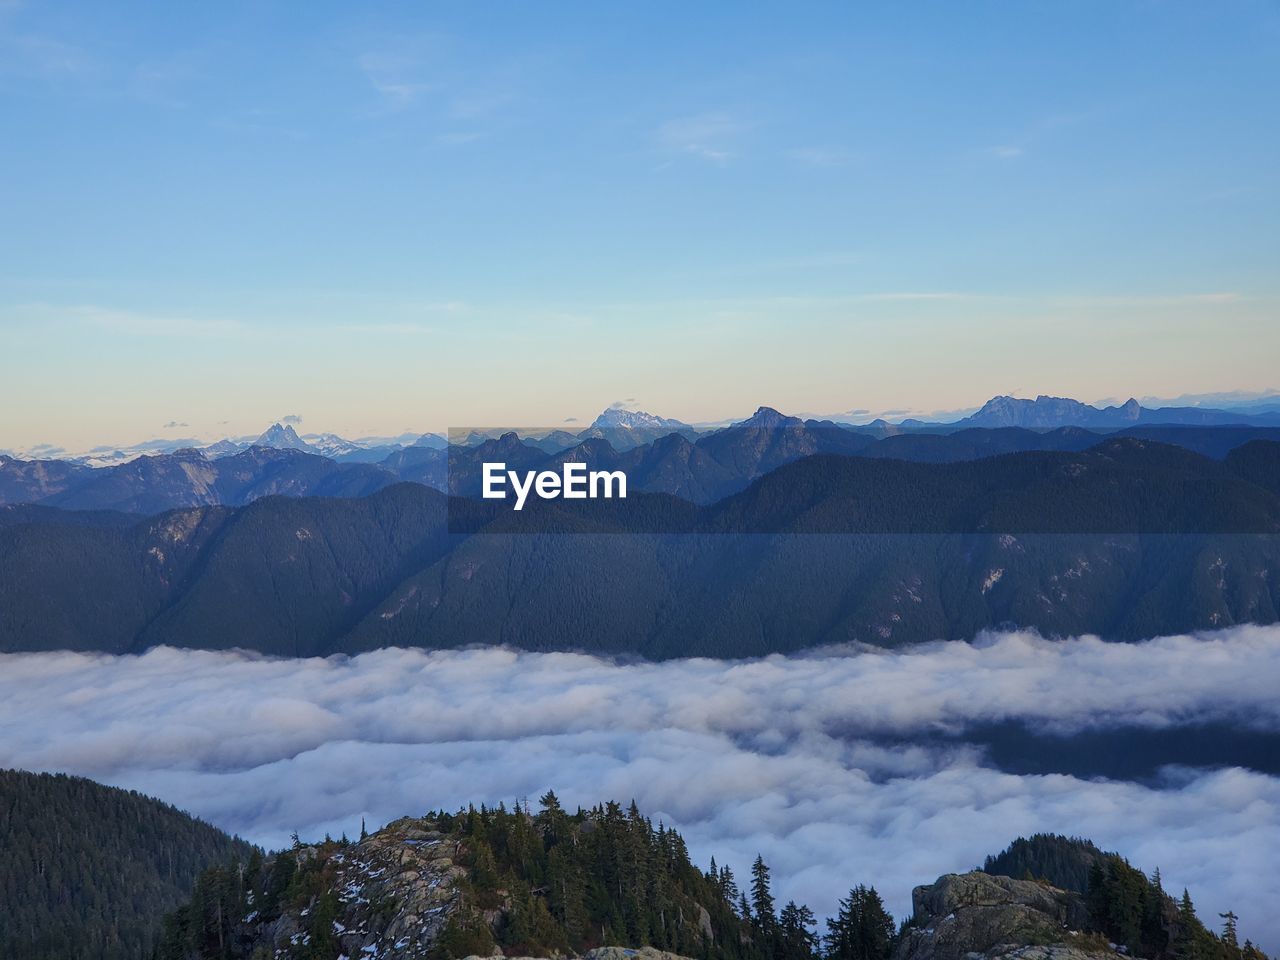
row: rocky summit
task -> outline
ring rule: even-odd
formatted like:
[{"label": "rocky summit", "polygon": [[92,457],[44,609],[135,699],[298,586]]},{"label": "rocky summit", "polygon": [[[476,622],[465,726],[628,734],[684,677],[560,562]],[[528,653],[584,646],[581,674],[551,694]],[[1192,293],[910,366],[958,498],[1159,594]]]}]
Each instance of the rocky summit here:
[{"label": "rocky summit", "polygon": [[251,910],[245,917],[240,932],[244,939],[269,947],[274,958],[308,955],[316,924],[313,912],[325,909],[333,915],[325,918],[343,956],[353,958],[414,958],[427,955],[460,902],[459,882],[467,872],[455,863],[457,843],[436,830],[431,822],[404,817],[356,844],[329,853],[321,847],[300,846],[293,854],[298,864],[318,866],[326,878],[331,901],[319,896],[297,910],[286,910],[271,921],[259,921],[259,911]]},{"label": "rocky summit", "polygon": [[537,816],[526,809],[484,808],[400,819],[357,841],[327,839],[313,846],[301,843],[268,857],[259,852],[248,863],[210,869],[199,880],[191,902],[167,918],[157,960],[456,960],[467,957],[586,957],[590,960],[744,960],[738,947],[749,941],[750,931],[726,899],[719,874],[709,878],[689,862],[683,840],[675,833],[613,803],[569,814],[549,791]]},{"label": "rocky summit", "polygon": [[[1118,855],[1104,853],[1083,839],[1042,836],[1016,841],[983,872],[944,876],[913,891],[913,915],[899,928],[874,887],[854,886],[832,917],[820,918],[805,905],[773,899],[769,866],[759,856],[739,881],[727,865],[694,866],[681,834],[613,801],[569,812],[549,790],[536,811],[525,801],[512,808],[479,806],[394,821],[372,835],[302,844],[269,856],[255,849],[247,862],[211,867],[200,876],[190,901],[165,918],[155,960],[566,960],[1024,960],[1268,960],[1260,950],[1236,937],[1233,913],[1221,939],[1201,923],[1187,894],[1177,903],[1164,890],[1157,872],[1149,878]],[[1016,880],[997,871],[1006,863],[1029,878]]]},{"label": "rocky summit", "polygon": [[1025,960],[1080,960],[1118,956],[1104,939],[1082,933],[1088,922],[1088,912],[1082,895],[1037,882],[975,872],[940,877],[934,884],[916,887],[913,891],[914,918],[897,944],[893,960],[975,960],[979,957]]},{"label": "rocky summit", "polygon": [[[634,948],[610,946],[592,949],[582,954],[581,960],[690,960],[683,956],[651,947]],[[501,953],[490,957],[481,957],[477,955],[471,955],[463,960],[544,960],[544,958],[526,957],[505,957]]]}]

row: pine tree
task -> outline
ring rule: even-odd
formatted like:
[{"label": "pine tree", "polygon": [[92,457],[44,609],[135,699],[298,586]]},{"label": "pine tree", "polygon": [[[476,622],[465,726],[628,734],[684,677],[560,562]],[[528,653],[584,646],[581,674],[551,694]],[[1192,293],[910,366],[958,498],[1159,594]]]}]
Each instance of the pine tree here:
[{"label": "pine tree", "polygon": [[547,880],[549,906],[552,914],[561,924],[570,943],[579,943],[585,935],[586,915],[584,904],[585,888],[581,872],[565,845],[557,845],[551,849],[548,858]]},{"label": "pine tree", "polygon": [[1223,931],[1220,939],[1228,954],[1229,958],[1235,958],[1240,956],[1240,949],[1237,932],[1237,926],[1238,916],[1230,910],[1225,913],[1220,913],[1219,917],[1224,920]]},{"label": "pine tree", "polygon": [[732,870],[727,864],[721,868],[720,872],[719,885],[725,899],[731,903],[735,903],[739,898],[739,890]]},{"label": "pine tree", "polygon": [[1189,892],[1184,888],[1178,910],[1177,930],[1171,946],[1171,952],[1174,960],[1205,960],[1207,953],[1204,948],[1204,940],[1200,933],[1203,928],[1196,915]]},{"label": "pine tree", "polygon": [[770,872],[762,857],[758,855],[752,866],[752,882],[751,886],[752,900],[752,911],[756,927],[764,934],[771,935],[775,929],[777,921],[774,901],[771,891],[771,883]]},{"label": "pine tree", "polygon": [[548,790],[540,799],[540,810],[536,820],[543,837],[544,842],[548,848],[556,844],[568,833],[567,826],[568,818],[560,803],[559,799],[552,790]]},{"label": "pine tree", "polygon": [[815,926],[816,919],[812,911],[806,906],[798,905],[793,901],[788,901],[779,915],[779,931],[780,949],[777,954],[784,960],[811,960],[817,955],[818,937],[811,928]]},{"label": "pine tree", "polygon": [[860,954],[857,960],[885,960],[891,952],[894,932],[894,922],[876,889],[873,886],[865,890],[859,928],[859,936]]},{"label": "pine tree", "polygon": [[839,904],[837,915],[829,919],[826,943],[828,960],[885,960],[890,953],[894,934],[894,920],[884,907],[882,900],[875,888],[858,885]]}]

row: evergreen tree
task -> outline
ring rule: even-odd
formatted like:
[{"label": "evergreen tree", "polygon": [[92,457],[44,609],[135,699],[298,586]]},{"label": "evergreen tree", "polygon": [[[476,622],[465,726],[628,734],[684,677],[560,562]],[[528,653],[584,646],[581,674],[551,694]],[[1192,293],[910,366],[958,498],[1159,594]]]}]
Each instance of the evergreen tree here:
[{"label": "evergreen tree", "polygon": [[726,900],[732,903],[736,902],[739,898],[739,890],[732,870],[727,864],[720,869],[719,884],[722,893]]},{"label": "evergreen tree", "polygon": [[858,935],[859,951],[858,960],[885,960],[891,952],[894,933],[894,920],[884,906],[882,899],[873,885],[865,890],[864,894]]},{"label": "evergreen tree", "polygon": [[1176,932],[1171,945],[1172,960],[1210,960],[1209,937],[1196,915],[1193,903],[1188,891],[1184,889],[1178,908],[1178,916]]},{"label": "evergreen tree", "polygon": [[812,960],[817,956],[818,940],[816,932],[812,929],[816,924],[816,919],[812,911],[806,906],[798,905],[793,901],[788,901],[779,915],[779,948],[775,954],[783,960]]},{"label": "evergreen tree", "polygon": [[886,960],[891,950],[894,937],[894,922],[875,888],[858,885],[839,903],[837,915],[829,919],[826,943],[828,960]]},{"label": "evergreen tree", "polygon": [[1218,915],[1224,920],[1223,931],[1221,939],[1225,945],[1233,950],[1238,949],[1237,928],[1238,917],[1232,910]]},{"label": "evergreen tree", "polygon": [[772,936],[777,922],[774,901],[771,891],[771,883],[770,872],[762,857],[758,855],[752,866],[751,903],[754,922],[758,930],[767,936]]}]

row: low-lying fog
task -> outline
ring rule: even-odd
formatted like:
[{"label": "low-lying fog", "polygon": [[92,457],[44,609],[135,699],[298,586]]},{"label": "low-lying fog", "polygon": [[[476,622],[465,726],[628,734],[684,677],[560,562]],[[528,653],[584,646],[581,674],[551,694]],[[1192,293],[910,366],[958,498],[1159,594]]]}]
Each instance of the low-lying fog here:
[{"label": "low-lying fog", "polygon": [[875,883],[899,918],[909,910],[910,888],[946,872],[971,868],[1021,834],[1048,831],[1087,836],[1148,871],[1159,865],[1168,890],[1188,887],[1206,919],[1234,907],[1243,932],[1271,952],[1280,947],[1280,917],[1271,906],[1280,882],[1280,780],[1259,769],[1166,767],[1127,779],[1089,779],[1058,772],[1028,774],[998,769],[964,731],[1012,723],[1051,753],[1056,741],[1114,730],[1159,732],[1166,755],[1182,730],[1202,730],[1240,731],[1266,747],[1280,732],[1280,627],[1249,627],[1122,646],[1087,638],[1051,642],[1020,633],[986,635],[973,644],[931,645],[903,653],[846,650],[733,662],[702,660],[625,664],[581,655],[520,653],[498,647],[448,652],[385,650],[351,658],[300,661],[162,648],[132,657],[63,653],[0,655],[0,766],[71,772],[153,794],[267,846],[283,845],[293,830],[305,837],[358,832],[362,815],[371,826],[431,808],[536,797],[551,786],[568,805],[634,798],[645,812],[681,829],[699,862],[713,854],[743,876],[758,851],[771,863],[780,900],[795,897],[825,914],[852,884]]}]

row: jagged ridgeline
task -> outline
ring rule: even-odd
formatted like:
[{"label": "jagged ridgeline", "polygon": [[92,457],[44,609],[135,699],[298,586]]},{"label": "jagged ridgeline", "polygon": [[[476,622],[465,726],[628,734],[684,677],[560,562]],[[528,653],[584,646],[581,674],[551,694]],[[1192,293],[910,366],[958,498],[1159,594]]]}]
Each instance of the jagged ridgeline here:
[{"label": "jagged ridgeline", "polygon": [[81,957],[102,960],[137,960],[151,955],[164,915],[188,898],[198,876],[210,865],[248,859],[252,847],[160,801],[76,777],[0,770],[0,956],[8,960],[64,960]]},{"label": "jagged ridgeline", "polygon": [[684,839],[675,832],[615,803],[570,813],[548,792],[536,814],[500,806],[402,819],[357,842],[330,839],[204,873],[191,901],[168,919],[158,960],[276,956],[333,959],[345,955],[452,958],[495,954],[545,956],[613,944],[638,945],[710,960],[764,960],[734,904],[739,892],[730,870],[705,873],[691,863]]},{"label": "jagged ridgeline", "polygon": [[[545,957],[587,953],[588,960],[973,960],[1115,960],[1125,956],[1165,960],[1267,960],[1251,943],[1237,941],[1234,915],[1226,914],[1221,936],[1201,923],[1188,896],[1177,902],[1164,893],[1158,873],[1151,877],[1084,840],[1042,836],[1020,841],[987,863],[988,872],[948,875],[913,892],[913,915],[897,928],[875,888],[859,884],[851,890],[819,936],[818,919],[806,905],[775,903],[768,866],[758,857],[741,885],[724,866],[694,867],[680,834],[614,802],[569,814],[549,791],[537,811],[475,808],[400,820],[356,842],[330,839],[204,873],[190,902],[168,918],[157,960],[336,960],[357,958],[455,960],[470,956]],[[1066,884],[1079,884],[1084,864],[1083,886],[1060,888],[1042,877],[1015,879],[997,876],[1005,865],[1022,873],[1057,872]]]}]

